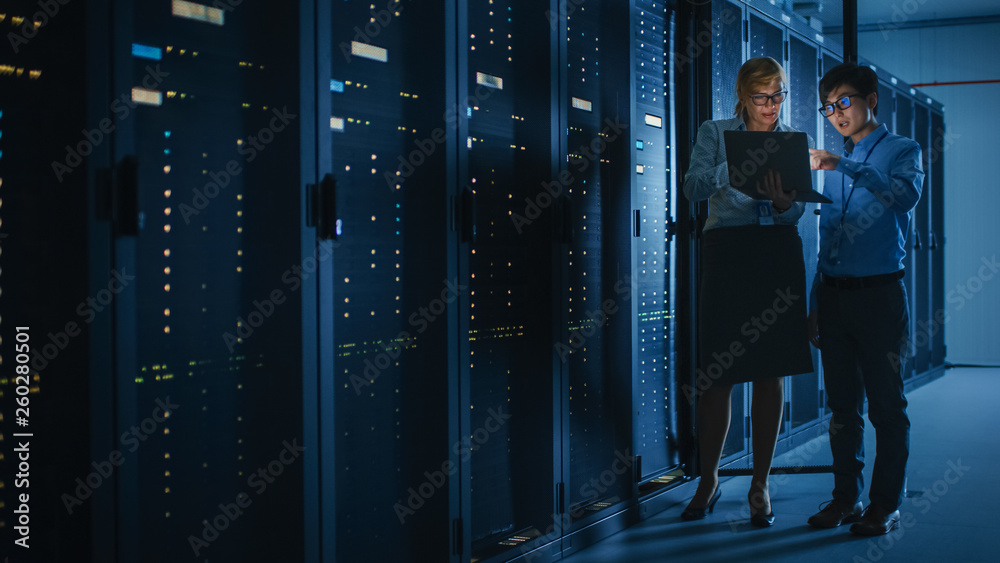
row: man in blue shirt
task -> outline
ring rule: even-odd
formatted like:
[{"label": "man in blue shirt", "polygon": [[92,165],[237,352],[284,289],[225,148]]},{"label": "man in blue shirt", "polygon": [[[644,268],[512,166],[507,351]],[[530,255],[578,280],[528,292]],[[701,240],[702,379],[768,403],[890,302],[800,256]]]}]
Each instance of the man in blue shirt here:
[{"label": "man in blue shirt", "polygon": [[[809,328],[811,342],[822,351],[825,386],[832,415],[830,435],[834,472],[833,502],[808,519],[810,526],[828,529],[852,521],[851,533],[870,536],[885,534],[898,526],[909,443],[909,428],[901,372],[909,331],[907,296],[902,280],[905,243],[912,211],[920,197],[924,176],[919,145],[911,139],[893,134],[877,122],[878,80],[872,69],[846,62],[828,71],[819,84],[821,112],[845,138],[844,157],[822,150],[810,150],[812,169],[827,170],[824,194],[834,201],[822,206],[820,225],[820,253],[810,300]],[[869,417],[876,431],[877,449],[869,495],[870,505],[863,511],[859,499],[863,486],[864,449],[862,408],[867,393]]]}]

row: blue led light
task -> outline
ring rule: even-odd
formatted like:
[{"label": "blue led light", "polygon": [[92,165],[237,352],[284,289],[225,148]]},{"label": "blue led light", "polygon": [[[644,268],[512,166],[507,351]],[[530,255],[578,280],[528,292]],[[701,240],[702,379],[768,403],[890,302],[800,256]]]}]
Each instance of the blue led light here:
[{"label": "blue led light", "polygon": [[344,93],[344,82],[336,80],[330,79],[330,91],[333,92]]},{"label": "blue led light", "polygon": [[162,50],[156,47],[138,44],[139,43],[132,43],[132,56],[139,58],[143,58],[153,60],[162,60]]},{"label": "blue led light", "polygon": [[467,117],[471,118],[473,110],[472,107],[467,107]]},{"label": "blue led light", "polygon": [[169,138],[171,135],[171,131],[167,130],[168,131],[164,131],[164,134],[165,138]]},{"label": "blue led light", "polygon": [[642,140],[637,140],[636,143],[636,148],[639,150],[643,150],[644,146],[644,144]]}]

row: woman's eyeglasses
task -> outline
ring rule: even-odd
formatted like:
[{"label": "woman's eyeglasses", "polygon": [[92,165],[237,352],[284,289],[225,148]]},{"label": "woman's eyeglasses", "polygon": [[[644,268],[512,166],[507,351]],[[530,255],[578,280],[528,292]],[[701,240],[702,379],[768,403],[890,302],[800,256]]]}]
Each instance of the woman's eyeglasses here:
[{"label": "woman's eyeglasses", "polygon": [[774,104],[779,104],[783,102],[788,92],[786,91],[782,91],[771,95],[759,94],[749,96],[755,106],[764,106],[769,99]]},{"label": "woman's eyeglasses", "polygon": [[817,110],[825,117],[829,117],[835,113],[836,109],[845,110],[851,106],[850,98],[860,96],[860,94],[852,94],[844,96],[832,103],[825,105]]}]

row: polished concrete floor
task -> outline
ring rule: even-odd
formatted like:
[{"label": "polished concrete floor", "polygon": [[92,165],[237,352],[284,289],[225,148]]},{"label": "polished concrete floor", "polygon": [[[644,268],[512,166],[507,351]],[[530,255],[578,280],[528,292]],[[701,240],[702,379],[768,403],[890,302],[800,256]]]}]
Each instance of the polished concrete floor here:
[{"label": "polished concrete floor", "polygon": [[[880,538],[863,538],[851,535],[846,526],[825,531],[812,529],[805,522],[830,496],[832,477],[829,473],[771,476],[772,506],[777,518],[774,528],[756,529],[747,523],[749,512],[746,496],[750,477],[733,477],[721,480],[722,495],[714,513],[702,521],[688,522],[681,520],[682,503],[563,560],[568,563],[760,561],[775,562],[886,562],[890,561],[959,563],[1000,561],[1000,523],[991,516],[1000,499],[1000,368],[957,368],[948,370],[944,376],[908,394],[911,429],[911,451],[908,464],[907,497],[901,507],[902,527]],[[775,465],[818,465],[831,463],[828,439],[820,432],[818,438],[775,459]],[[871,461],[875,451],[875,434],[866,418],[866,484],[870,482]],[[867,489],[861,499],[867,504]]]}]

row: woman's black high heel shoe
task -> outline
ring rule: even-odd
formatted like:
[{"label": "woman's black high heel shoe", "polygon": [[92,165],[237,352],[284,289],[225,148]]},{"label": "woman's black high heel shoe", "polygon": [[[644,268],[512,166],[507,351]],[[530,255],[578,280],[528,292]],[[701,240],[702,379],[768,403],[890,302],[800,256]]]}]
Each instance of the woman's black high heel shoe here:
[{"label": "woman's black high heel shoe", "polygon": [[[764,528],[773,526],[775,519],[773,508],[769,514],[764,515],[761,511],[751,515],[750,522],[754,527]],[[748,499],[752,513],[754,509],[754,505],[753,498],[751,495]]]},{"label": "woman's black high heel shoe", "polygon": [[763,528],[772,526],[774,524],[775,516],[772,510],[771,514],[766,515],[760,514],[755,514],[750,517],[750,523],[757,527]]},{"label": "woman's black high heel shoe", "polygon": [[716,489],[706,506],[700,507],[693,507],[689,504],[681,515],[682,519],[690,521],[695,520],[704,519],[708,513],[712,513],[715,505],[721,496],[721,487],[717,485]]}]

